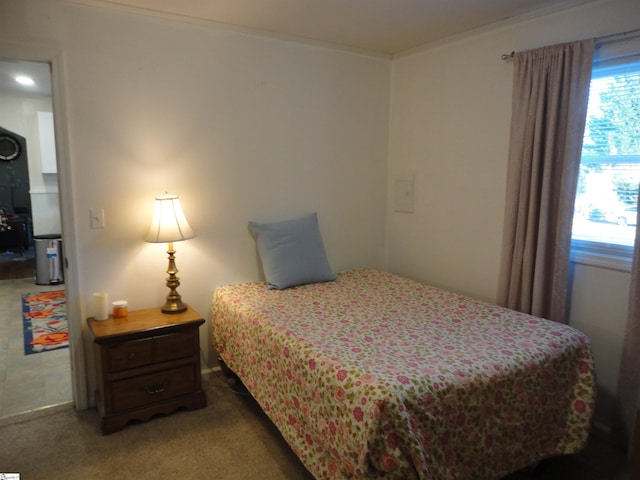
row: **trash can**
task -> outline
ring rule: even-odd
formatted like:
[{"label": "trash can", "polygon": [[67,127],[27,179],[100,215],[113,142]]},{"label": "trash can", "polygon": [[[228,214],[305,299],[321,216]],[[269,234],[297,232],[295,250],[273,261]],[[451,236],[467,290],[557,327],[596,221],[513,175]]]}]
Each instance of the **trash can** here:
[{"label": "trash can", "polygon": [[35,246],[36,274],[36,285],[42,285],[60,284],[64,283],[63,272],[63,261],[62,242],[61,235],[53,234],[51,235],[38,235],[33,237]]}]

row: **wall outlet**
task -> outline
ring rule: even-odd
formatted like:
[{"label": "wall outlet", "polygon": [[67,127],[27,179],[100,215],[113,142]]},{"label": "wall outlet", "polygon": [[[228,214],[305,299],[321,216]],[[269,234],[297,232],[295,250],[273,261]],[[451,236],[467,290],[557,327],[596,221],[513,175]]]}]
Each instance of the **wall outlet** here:
[{"label": "wall outlet", "polygon": [[414,177],[410,175],[408,176],[398,176],[394,178],[394,210],[397,212],[414,213]]},{"label": "wall outlet", "polygon": [[104,216],[104,209],[90,209],[90,229],[102,229],[105,227]]}]

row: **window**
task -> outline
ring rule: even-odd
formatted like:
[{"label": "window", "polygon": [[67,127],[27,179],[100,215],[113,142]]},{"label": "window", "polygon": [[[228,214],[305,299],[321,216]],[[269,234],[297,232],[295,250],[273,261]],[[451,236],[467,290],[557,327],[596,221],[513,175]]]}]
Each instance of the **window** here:
[{"label": "window", "polygon": [[594,264],[629,271],[635,236],[638,194],[640,182],[640,61],[594,67],[590,89],[589,101],[575,204],[575,210],[572,231],[572,257],[576,262]]}]

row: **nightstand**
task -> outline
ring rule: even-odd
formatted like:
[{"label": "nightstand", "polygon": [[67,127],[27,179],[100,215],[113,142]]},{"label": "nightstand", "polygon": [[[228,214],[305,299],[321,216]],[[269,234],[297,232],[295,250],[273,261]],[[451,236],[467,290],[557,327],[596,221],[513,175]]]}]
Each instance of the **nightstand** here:
[{"label": "nightstand", "polygon": [[101,419],[101,426],[103,435],[115,432],[123,428],[129,421],[138,420],[145,421],[157,414],[168,414],[179,408],[195,410],[206,406],[206,395],[201,386],[199,335],[199,327],[205,320],[190,306],[185,312],[176,314],[163,314],[159,308],[130,311],[127,317],[100,321],[90,318],[86,321],[93,338],[97,376],[96,402]]}]

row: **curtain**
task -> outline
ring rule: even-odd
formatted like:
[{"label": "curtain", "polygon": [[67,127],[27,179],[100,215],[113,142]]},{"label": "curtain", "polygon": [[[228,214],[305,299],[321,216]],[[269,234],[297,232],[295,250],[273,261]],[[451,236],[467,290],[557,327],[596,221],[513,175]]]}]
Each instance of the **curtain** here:
[{"label": "curtain", "polygon": [[[634,421],[640,400],[640,281],[639,277],[640,265],[640,227],[636,226],[636,231],[633,258],[632,262],[627,321],[624,338],[616,400],[616,416],[613,423],[613,432],[616,442],[629,447],[629,452],[635,451],[630,444],[633,440]],[[637,204],[640,208],[640,196]]]},{"label": "curtain", "polygon": [[513,100],[507,179],[505,218],[498,296],[498,303],[509,308],[566,323],[572,219],[586,115],[595,41],[591,39],[516,53],[514,57],[514,69]]}]

